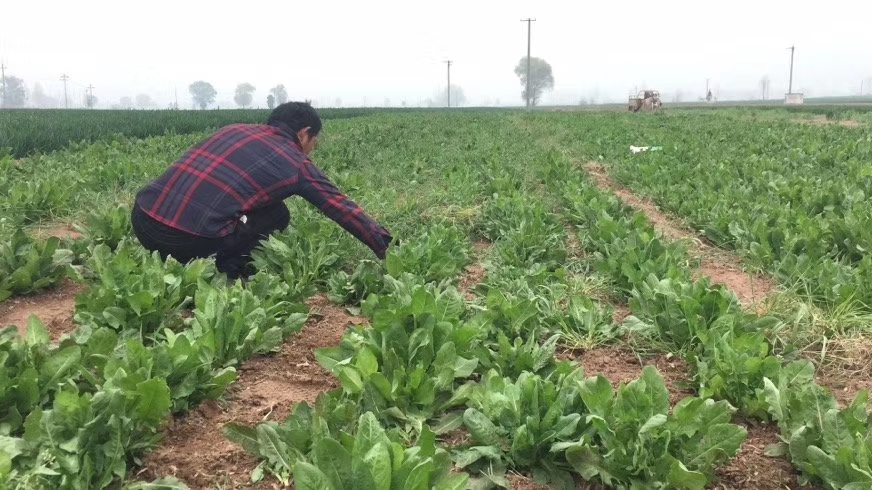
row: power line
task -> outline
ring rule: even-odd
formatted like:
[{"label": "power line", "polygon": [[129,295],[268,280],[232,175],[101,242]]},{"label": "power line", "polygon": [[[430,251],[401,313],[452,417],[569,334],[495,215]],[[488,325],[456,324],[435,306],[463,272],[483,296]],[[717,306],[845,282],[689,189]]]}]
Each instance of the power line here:
[{"label": "power line", "polygon": [[68,105],[67,86],[67,81],[69,80],[69,76],[65,74],[62,74],[60,78],[61,81],[63,81],[64,87],[64,95],[65,109],[68,109]]},{"label": "power line", "polygon": [[531,57],[531,23],[537,20],[536,19],[529,18],[525,19],[522,19],[521,22],[528,22],[528,39],[527,62],[526,92],[526,105],[528,108],[531,107],[531,88],[530,90],[531,82]]},{"label": "power line", "polygon": [[447,105],[450,109],[451,105],[451,99],[450,94],[451,96],[450,83],[450,69],[452,62],[451,60],[450,60],[445,61],[445,62],[447,66]]}]

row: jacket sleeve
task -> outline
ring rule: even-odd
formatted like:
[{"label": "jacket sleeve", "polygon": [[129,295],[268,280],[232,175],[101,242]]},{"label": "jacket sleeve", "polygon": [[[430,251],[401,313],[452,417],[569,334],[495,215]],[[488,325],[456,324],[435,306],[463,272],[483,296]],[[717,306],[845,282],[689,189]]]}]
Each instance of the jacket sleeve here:
[{"label": "jacket sleeve", "polygon": [[311,162],[301,164],[301,176],[296,193],[316,207],[327,216],[366,245],[381,259],[385,258],[386,251],[393,238],[387,230],[365,213],[362,208],[346,196]]}]

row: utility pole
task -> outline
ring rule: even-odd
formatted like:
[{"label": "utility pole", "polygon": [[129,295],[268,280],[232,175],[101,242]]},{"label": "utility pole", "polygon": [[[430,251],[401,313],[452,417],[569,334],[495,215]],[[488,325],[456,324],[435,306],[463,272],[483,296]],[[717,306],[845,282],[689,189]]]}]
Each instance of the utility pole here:
[{"label": "utility pole", "polygon": [[789,85],[788,94],[792,94],[792,86],[793,72],[794,56],[795,46],[790,46],[792,47],[787,48],[791,50],[790,72],[789,81]]},{"label": "utility pole", "polygon": [[68,79],[69,81],[69,76],[63,73],[60,79],[64,84],[64,93],[65,109],[68,109],[67,85],[67,83]]},{"label": "utility pole", "polygon": [[525,19],[522,19],[521,22],[528,22],[528,39],[527,62],[526,92],[526,105],[529,109],[531,106],[531,38],[531,23],[537,20],[536,19],[529,18]]},{"label": "utility pole", "polygon": [[445,62],[447,66],[447,105],[450,109],[451,105],[451,99],[450,94],[451,96],[450,83],[450,69],[452,62],[451,60],[450,60],[445,61]]},{"label": "utility pole", "polygon": [[178,105],[178,101],[177,88],[178,87],[174,88],[175,99],[174,108],[176,110],[178,110],[179,106]]},{"label": "utility pole", "polygon": [[5,107],[7,99],[6,88],[5,65],[3,62],[0,62],[0,80],[2,80],[2,91],[0,91],[0,108]]},{"label": "utility pole", "polygon": [[87,104],[88,108],[92,108],[93,104],[93,89],[95,88],[91,83],[87,88],[88,92],[89,92]]}]

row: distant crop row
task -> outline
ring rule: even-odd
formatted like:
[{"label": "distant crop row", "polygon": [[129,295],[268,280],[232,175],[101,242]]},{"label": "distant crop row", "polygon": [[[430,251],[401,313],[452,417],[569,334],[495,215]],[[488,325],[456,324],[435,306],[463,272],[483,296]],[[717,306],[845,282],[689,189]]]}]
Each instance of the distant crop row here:
[{"label": "distant crop row", "polygon": [[[232,123],[264,123],[270,111],[265,110],[151,111],[117,110],[55,110],[21,109],[0,111],[0,154],[7,152],[18,158],[40,152],[48,152],[66,147],[72,142],[92,141],[117,134],[134,137],[143,137],[163,135],[167,133],[185,134],[218,127]],[[322,118],[333,119],[355,117],[371,113],[377,109],[359,109],[319,109]]]}]

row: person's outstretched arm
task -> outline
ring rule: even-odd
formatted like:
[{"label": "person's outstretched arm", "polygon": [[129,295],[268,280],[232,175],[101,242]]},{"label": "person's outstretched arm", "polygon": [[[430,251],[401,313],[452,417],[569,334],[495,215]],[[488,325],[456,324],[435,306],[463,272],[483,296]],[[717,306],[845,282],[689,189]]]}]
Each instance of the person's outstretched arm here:
[{"label": "person's outstretched arm", "polygon": [[299,166],[300,170],[300,179],[296,193],[318,208],[328,217],[369,247],[380,259],[384,259],[386,251],[393,238],[388,231],[377,222],[366,214],[362,208],[346,196],[311,162],[306,162]]}]

